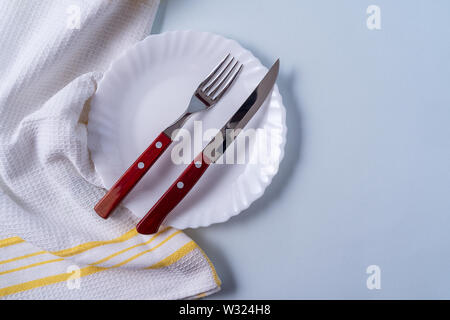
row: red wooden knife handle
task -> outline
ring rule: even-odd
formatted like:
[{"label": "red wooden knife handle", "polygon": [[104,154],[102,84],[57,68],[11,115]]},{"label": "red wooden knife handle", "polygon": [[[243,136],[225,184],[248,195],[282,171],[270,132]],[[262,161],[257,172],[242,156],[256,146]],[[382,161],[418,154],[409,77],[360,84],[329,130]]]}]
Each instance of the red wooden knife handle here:
[{"label": "red wooden knife handle", "polygon": [[167,215],[177,206],[197,182],[209,166],[210,160],[201,152],[184,171],[150,210],[138,224],[136,228],[139,233],[144,234],[151,234],[156,233]]},{"label": "red wooden knife handle", "polygon": [[105,219],[111,214],[111,213],[140,180],[157,160],[160,156],[167,148],[171,144],[172,140],[165,133],[161,133],[152,143],[126,171],[113,186],[97,204],[94,208],[98,215]]}]

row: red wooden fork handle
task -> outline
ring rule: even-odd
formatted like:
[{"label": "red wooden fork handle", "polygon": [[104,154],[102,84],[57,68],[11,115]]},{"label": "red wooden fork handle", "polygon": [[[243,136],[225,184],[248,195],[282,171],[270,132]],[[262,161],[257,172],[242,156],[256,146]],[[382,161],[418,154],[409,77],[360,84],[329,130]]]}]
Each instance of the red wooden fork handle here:
[{"label": "red wooden fork handle", "polygon": [[105,219],[108,218],[111,213],[140,180],[157,160],[160,156],[167,148],[171,144],[172,140],[165,133],[161,133],[152,143],[126,171],[113,186],[97,204],[94,208],[98,215]]},{"label": "red wooden fork handle", "polygon": [[201,152],[183,172],[158,201],[148,212],[138,224],[136,228],[139,233],[144,234],[151,234],[156,233],[167,215],[177,206],[197,182],[209,166],[210,160]]}]

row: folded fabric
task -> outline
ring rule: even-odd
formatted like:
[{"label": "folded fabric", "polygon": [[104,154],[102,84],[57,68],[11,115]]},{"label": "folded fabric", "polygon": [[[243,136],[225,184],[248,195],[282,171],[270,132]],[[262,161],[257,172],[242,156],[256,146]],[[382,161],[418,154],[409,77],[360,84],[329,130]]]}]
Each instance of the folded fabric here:
[{"label": "folded fabric", "polygon": [[193,241],[181,231],[169,227],[151,236],[138,235],[135,229],[136,219],[125,207],[119,207],[111,218],[103,220],[94,213],[93,206],[106,192],[89,156],[86,128],[89,100],[95,92],[97,83],[112,60],[148,33],[158,6],[158,1],[61,0],[29,1],[15,1],[0,2],[0,168],[0,297],[7,299],[123,299],[131,298],[152,299],[177,299],[204,296],[220,289],[220,281],[210,261]]}]

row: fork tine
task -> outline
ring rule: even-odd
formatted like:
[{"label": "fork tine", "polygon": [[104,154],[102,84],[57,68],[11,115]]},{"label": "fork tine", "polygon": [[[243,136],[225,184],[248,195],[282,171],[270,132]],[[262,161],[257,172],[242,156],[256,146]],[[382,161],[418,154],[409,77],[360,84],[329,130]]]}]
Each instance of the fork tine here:
[{"label": "fork tine", "polygon": [[232,58],[229,62],[213,80],[206,88],[202,89],[205,94],[209,95],[208,93],[214,86],[215,88],[216,83],[222,78],[225,73],[230,71],[227,71],[234,61],[235,59],[233,56]]},{"label": "fork tine", "polygon": [[239,63],[239,61],[236,61],[229,71],[228,69],[226,76],[225,74],[225,77],[224,75],[221,81],[215,86],[214,90],[210,91],[208,95],[212,98],[226,81],[228,80],[231,74],[233,74],[234,71]]},{"label": "fork tine", "polygon": [[200,88],[206,85],[217,72],[223,65],[228,59],[230,57],[231,53],[229,53],[217,66],[207,77],[203,82],[202,81],[198,87]]},{"label": "fork tine", "polygon": [[[213,100],[216,101],[220,99],[227,91],[234,82],[239,74],[243,68],[243,64],[241,64],[239,68],[234,74],[231,78],[226,84],[220,92],[214,98],[215,91],[214,94],[210,97],[213,97]],[[222,86],[225,81],[225,79],[224,79],[215,90],[216,91]],[[227,76],[228,79],[237,65],[237,63],[236,63],[232,70]]]}]

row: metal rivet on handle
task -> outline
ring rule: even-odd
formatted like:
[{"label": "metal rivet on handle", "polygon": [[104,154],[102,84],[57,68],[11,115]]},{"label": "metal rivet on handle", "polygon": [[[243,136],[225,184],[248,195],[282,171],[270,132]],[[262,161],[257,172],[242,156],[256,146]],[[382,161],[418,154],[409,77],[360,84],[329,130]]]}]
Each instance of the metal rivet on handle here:
[{"label": "metal rivet on handle", "polygon": [[143,162],[139,162],[138,164],[138,168],[141,169],[142,169],[146,166],[145,165]]},{"label": "metal rivet on handle", "polygon": [[202,164],[200,161],[196,161],[198,162],[195,162],[195,167],[197,168],[201,168]]},{"label": "metal rivet on handle", "polygon": [[184,187],[184,183],[180,181],[180,182],[177,183],[177,187],[180,189],[182,189]]},{"label": "metal rivet on handle", "polygon": [[159,140],[156,144],[156,148],[158,148],[158,149],[162,147],[162,144]]}]

